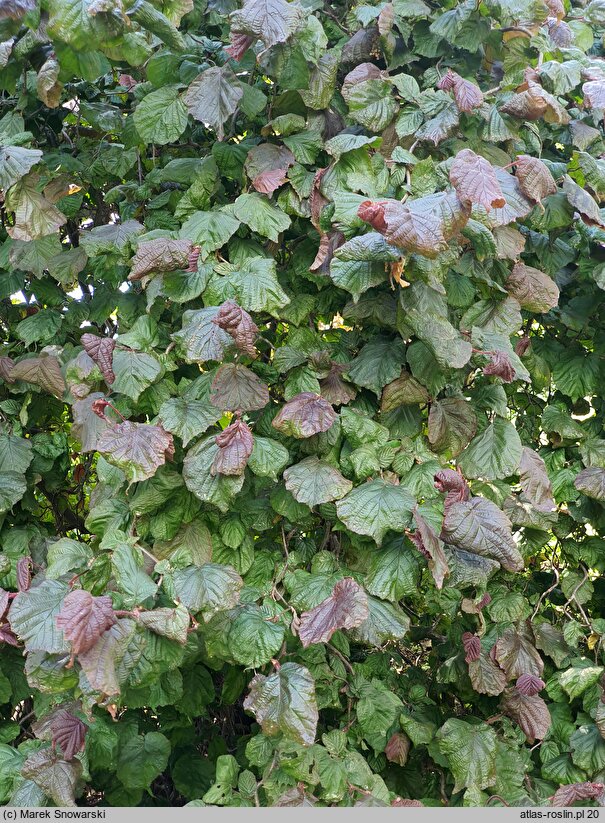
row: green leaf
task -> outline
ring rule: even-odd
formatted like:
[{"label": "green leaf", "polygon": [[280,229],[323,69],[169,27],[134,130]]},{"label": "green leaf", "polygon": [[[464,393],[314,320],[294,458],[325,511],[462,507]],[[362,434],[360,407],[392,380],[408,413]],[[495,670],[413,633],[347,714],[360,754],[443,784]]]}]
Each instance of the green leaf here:
[{"label": "green leaf", "polygon": [[198,498],[204,502],[211,503],[223,512],[227,511],[235,495],[241,491],[244,481],[244,474],[231,476],[218,473],[214,475],[211,472],[215,457],[219,449],[213,436],[200,440],[193,448],[188,451],[183,464],[183,478],[188,489]]},{"label": "green leaf", "polygon": [[287,662],[280,666],[278,670],[268,676],[257,674],[250,683],[249,693],[244,702],[244,709],[254,714],[264,733],[271,736],[281,732],[288,738],[305,746],[311,745],[315,739],[318,716],[314,681],[310,673],[305,667],[295,663]]},{"label": "green leaf", "polygon": [[228,645],[230,653],[237,662],[249,668],[257,668],[269,662],[280,651],[285,633],[284,626],[279,623],[273,622],[271,616],[256,606],[250,606],[244,608],[233,621],[228,638]]},{"label": "green leaf", "polygon": [[147,789],[153,781],[157,777],[165,770],[171,750],[170,742],[163,734],[156,732],[149,732],[143,735],[135,734],[127,738],[119,750],[117,774],[121,782],[130,789],[136,788]]},{"label": "green leaf", "polygon": [[69,589],[67,585],[55,580],[47,580],[27,591],[19,593],[13,601],[9,614],[9,621],[12,629],[15,633],[25,644],[27,649],[33,651],[44,651],[50,653],[68,652],[70,646],[65,639],[62,631],[57,627],[55,622]]},{"label": "green leaf", "polygon": [[498,417],[480,434],[476,436],[462,453],[458,462],[465,476],[471,478],[482,477],[491,480],[501,479],[516,473],[520,463],[522,454],[522,443],[515,428],[508,420]]},{"label": "green leaf", "polygon": [[409,526],[415,501],[405,489],[380,479],[376,479],[355,488],[345,497],[337,503],[338,518],[354,533],[371,536],[379,546],[388,530],[400,531]]},{"label": "green leaf", "polygon": [[286,487],[298,502],[303,503],[311,507],[344,497],[352,488],[352,483],[343,477],[337,469],[315,457],[310,457],[284,471],[284,479]]},{"label": "green leaf", "polygon": [[494,730],[484,723],[472,723],[451,717],[438,731],[436,737],[439,750],[447,757],[449,765],[455,779],[454,792],[459,791],[465,788],[473,788],[484,789],[494,785],[496,781],[496,748],[497,740]]},{"label": "green leaf", "polygon": [[240,195],[233,204],[233,215],[241,222],[245,224],[253,231],[277,243],[279,234],[289,228],[291,220],[282,210],[275,206],[264,196],[256,193]]},{"label": "green leaf", "polygon": [[163,145],[177,141],[186,128],[188,120],[185,104],[180,96],[178,86],[165,86],[146,95],[136,108],[133,116],[137,132],[145,143],[152,143]]},{"label": "green leaf", "polygon": [[207,563],[199,567],[195,566],[175,571],[172,577],[175,592],[180,601],[191,611],[195,613],[201,612],[205,621],[210,619],[215,612],[229,609],[238,604],[243,581],[233,568],[213,563]]}]

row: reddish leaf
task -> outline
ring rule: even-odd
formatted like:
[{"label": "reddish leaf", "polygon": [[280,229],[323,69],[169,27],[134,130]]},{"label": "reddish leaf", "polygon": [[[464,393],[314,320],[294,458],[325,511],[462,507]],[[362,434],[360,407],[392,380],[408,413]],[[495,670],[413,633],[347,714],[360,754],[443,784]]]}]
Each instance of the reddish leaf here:
[{"label": "reddish leaf", "polygon": [[110,385],[115,381],[115,375],[113,371],[113,353],[115,346],[115,341],[111,338],[102,338],[90,333],[86,333],[81,336],[81,342],[86,352],[99,367],[107,384]]},{"label": "reddish leaf", "polygon": [[197,245],[193,245],[188,257],[188,265],[186,270],[189,274],[197,271],[199,257],[201,251],[201,247]]},{"label": "reddish leaf", "polygon": [[391,803],[391,807],[416,807],[414,808],[424,807],[424,805],[421,801],[411,799],[396,797]]},{"label": "reddish leaf", "polygon": [[269,389],[256,374],[244,366],[237,364],[228,363],[219,368],[212,382],[210,400],[213,406],[221,410],[238,411],[249,411],[261,409],[269,402]]},{"label": "reddish leaf", "polygon": [[17,586],[19,591],[28,591],[31,584],[31,575],[32,563],[31,559],[29,556],[23,557],[18,560],[16,570],[16,574]]},{"label": "reddish leaf", "polygon": [[504,632],[495,645],[494,655],[500,665],[506,673],[509,679],[513,679],[525,674],[532,674],[538,677],[542,674],[544,664],[533,643],[533,637],[524,624],[517,629],[511,627]]},{"label": "reddish leaf", "polygon": [[239,62],[250,47],[255,41],[254,37],[234,32],[230,32],[230,36],[231,44],[224,49],[230,56],[233,59]]},{"label": "reddish leaf", "polygon": [[465,653],[465,661],[468,663],[478,660],[481,654],[481,642],[479,637],[469,632],[465,632],[462,636],[462,642]]},{"label": "reddish leaf", "polygon": [[113,609],[111,598],[107,596],[95,597],[85,590],[76,590],[70,592],[65,598],[61,610],[57,616],[56,623],[71,643],[74,654],[81,654],[90,650],[105,631],[117,622]]},{"label": "reddish leaf", "polygon": [[352,385],[344,381],[340,375],[347,370],[348,366],[336,363],[333,363],[327,376],[320,381],[320,387],[321,395],[330,403],[335,406],[340,405],[345,405],[352,401],[356,396],[356,390]]},{"label": "reddish leaf", "polygon": [[503,713],[516,722],[525,734],[530,745],[537,739],[543,739],[547,734],[551,724],[551,717],[547,706],[543,699],[537,695],[529,696],[522,694],[515,689],[511,689],[506,692],[502,699],[501,706]]},{"label": "reddish leaf", "polygon": [[13,632],[7,623],[0,625],[0,642],[4,642],[12,646],[17,647],[19,646],[19,641],[17,637]]},{"label": "reddish leaf", "polygon": [[474,83],[459,77],[454,86],[454,98],[459,111],[469,113],[483,104],[483,95],[479,87]]},{"label": "reddish leaf", "polygon": [[253,449],[253,438],[251,430],[246,423],[240,420],[235,420],[222,432],[216,436],[215,441],[219,448],[214,458],[211,469],[211,474],[234,475],[242,475]]},{"label": "reddish leaf", "polygon": [[192,244],[190,240],[175,240],[167,238],[158,238],[140,243],[131,262],[131,270],[128,276],[128,281],[137,281],[152,273],[168,272],[178,269],[183,269],[188,265]]},{"label": "reddish leaf", "polygon": [[25,359],[14,364],[10,374],[10,381],[21,380],[31,383],[60,398],[65,391],[66,387],[58,359],[52,355],[42,355],[38,357]]},{"label": "reddish leaf", "polygon": [[552,486],[546,470],[546,466],[543,459],[534,451],[524,446],[519,468],[520,482],[524,498],[532,504],[538,511],[551,512],[555,507]]},{"label": "reddish leaf", "polygon": [[449,191],[435,194],[409,201],[404,204],[395,200],[388,200],[377,203],[366,201],[359,206],[358,215],[386,237],[389,242],[411,253],[416,253],[433,259],[447,248],[448,243],[465,225],[470,215],[470,205],[462,203],[455,192]]},{"label": "reddish leaf", "polygon": [[601,783],[586,782],[564,785],[558,788],[551,800],[551,805],[557,807],[562,807],[571,806],[578,801],[601,799],[605,791],[605,785]]},{"label": "reddish leaf", "polygon": [[313,609],[302,614],[298,631],[303,647],[318,643],[327,643],[335,632],[340,629],[350,629],[360,625],[368,618],[369,614],[368,600],[365,591],[351,578],[344,578],[336,583],[331,595]]},{"label": "reddish leaf", "polygon": [[65,709],[61,709],[55,713],[51,721],[50,725],[53,747],[59,746],[65,760],[72,760],[76,754],[84,749],[87,726],[78,718]]},{"label": "reddish leaf", "polygon": [[543,680],[535,675],[526,673],[519,676],[516,683],[517,690],[522,694],[526,696],[532,696],[537,694],[546,686]]},{"label": "reddish leaf", "polygon": [[159,467],[165,463],[167,459],[171,459],[174,453],[173,437],[160,426],[125,421],[114,425],[104,430],[99,438],[97,446],[98,451],[108,456],[109,460],[121,468],[126,474],[130,483],[139,482],[153,476]]},{"label": "reddish leaf", "polygon": [[456,104],[460,112],[470,113],[474,109],[480,107],[483,103],[483,94],[476,84],[463,78],[449,68],[447,72],[437,85],[441,89],[448,91],[453,91]]},{"label": "reddish leaf", "polygon": [[583,83],[582,90],[584,97],[584,105],[590,109],[605,109],[605,80],[599,78]]},{"label": "reddish leaf", "polygon": [[456,156],[450,170],[450,180],[462,202],[468,202],[482,206],[488,211],[493,208],[501,208],[506,205],[502,190],[494,169],[489,162],[469,149],[462,149]]},{"label": "reddish leaf", "polygon": [[12,382],[11,374],[15,364],[10,358],[2,356],[0,359],[0,378],[8,382]]},{"label": "reddish leaf", "polygon": [[572,30],[568,24],[564,21],[556,18],[548,18],[546,22],[548,33],[553,43],[558,47],[563,49],[569,48],[574,43],[574,35]]},{"label": "reddish leaf", "polygon": [[390,738],[385,748],[385,754],[388,760],[401,766],[405,766],[407,761],[411,745],[410,739],[404,732],[395,732]]},{"label": "reddish leaf", "polygon": [[519,357],[523,357],[526,353],[531,344],[530,337],[524,336],[516,343],[515,348],[515,352]]},{"label": "reddish leaf", "polygon": [[436,473],[434,477],[434,484],[437,490],[446,493],[445,508],[455,503],[470,500],[470,490],[464,478],[457,472],[451,469],[443,469]]},{"label": "reddish leaf", "polygon": [[528,198],[534,202],[540,203],[547,196],[556,193],[557,189],[556,184],[549,169],[540,159],[527,155],[522,154],[517,157],[515,163],[517,180],[522,191]]},{"label": "reddish leaf", "polygon": [[321,194],[320,189],[321,181],[328,167],[317,170],[314,176],[311,192],[309,199],[309,204],[311,212],[311,222],[316,229],[320,232],[319,218],[324,207],[329,201]]},{"label": "reddish leaf", "polygon": [[309,267],[310,272],[316,272],[320,275],[328,276],[330,269],[330,264],[334,256],[335,251],[345,242],[345,236],[341,232],[337,231],[322,235],[318,251],[312,263]]},{"label": "reddish leaf", "polygon": [[130,91],[138,84],[136,80],[130,75],[126,74],[119,74],[118,81],[119,85],[125,88]]},{"label": "reddish leaf", "polygon": [[218,312],[211,321],[232,336],[238,349],[253,357],[257,357],[257,352],[254,344],[259,330],[249,314],[243,309],[233,300],[227,300],[221,306]]},{"label": "reddish leaf", "polygon": [[565,8],[562,0],[544,0],[545,4],[548,8],[553,16],[559,19],[563,18],[565,15]]},{"label": "reddish leaf", "polygon": [[558,305],[559,295],[559,289],[552,279],[546,274],[538,269],[528,266],[518,261],[514,266],[505,283],[505,287],[509,294],[516,299],[523,308],[533,312],[546,312]]},{"label": "reddish leaf", "polygon": [[318,433],[330,429],[336,419],[336,414],[330,404],[323,398],[313,392],[304,392],[297,395],[285,404],[275,417],[272,424],[277,430],[289,436],[299,438],[306,438]]},{"label": "reddish leaf", "polygon": [[478,693],[492,696],[496,696],[502,693],[506,686],[506,677],[504,673],[494,661],[488,656],[482,654],[475,660],[468,661],[468,667],[469,677],[474,690]]},{"label": "reddish leaf", "polygon": [[432,528],[416,510],[413,512],[413,518],[416,530],[410,537],[414,543],[427,559],[429,568],[434,579],[436,587],[441,590],[444,579],[449,573],[449,568],[443,547],[443,543]]},{"label": "reddish leaf", "polygon": [[456,78],[460,76],[450,68],[448,68],[446,73],[441,78],[437,84],[437,88],[441,90],[448,91],[452,91],[456,82]]},{"label": "reddish leaf", "polygon": [[516,373],[508,355],[502,351],[497,351],[490,354],[490,361],[483,369],[483,374],[487,376],[496,376],[502,379],[506,383],[512,382],[515,378]]},{"label": "reddish leaf", "polygon": [[286,147],[269,143],[262,143],[252,148],[248,153],[245,164],[245,172],[251,180],[254,188],[259,192],[270,195],[286,181],[288,168],[296,162],[294,156]]}]

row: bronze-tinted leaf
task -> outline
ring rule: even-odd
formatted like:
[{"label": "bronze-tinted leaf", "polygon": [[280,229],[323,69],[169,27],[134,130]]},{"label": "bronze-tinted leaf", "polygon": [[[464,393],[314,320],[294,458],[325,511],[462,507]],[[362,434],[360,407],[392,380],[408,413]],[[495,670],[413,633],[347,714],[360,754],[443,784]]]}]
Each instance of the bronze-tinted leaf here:
[{"label": "bronze-tinted leaf", "polygon": [[279,431],[287,435],[301,439],[326,431],[331,428],[337,416],[332,407],[324,398],[312,392],[304,392],[297,395],[284,405],[273,420],[272,425]]},{"label": "bronze-tinted leaf", "polygon": [[17,562],[16,573],[17,585],[19,592],[28,591],[32,582],[31,581],[32,559],[27,555],[26,557],[21,557]]},{"label": "bronze-tinted leaf", "polygon": [[31,383],[60,398],[65,391],[65,383],[58,359],[52,355],[42,355],[38,357],[22,360],[15,364],[10,372],[10,381],[21,380]]},{"label": "bronze-tinted leaf", "polygon": [[524,561],[513,538],[510,520],[492,501],[481,497],[473,497],[465,502],[457,502],[446,507],[442,535],[442,539],[458,548],[498,560],[507,571],[515,572],[523,569]]},{"label": "bronze-tinted leaf", "polygon": [[442,542],[435,531],[416,509],[413,514],[413,518],[415,526],[415,532],[410,535],[411,539],[417,547],[427,559],[429,568],[434,579],[437,588],[442,589],[444,579],[449,573],[449,568],[444,551]]},{"label": "bronze-tinted leaf", "polygon": [[4,0],[0,6],[0,19],[8,18],[18,20],[26,14],[36,9],[37,5],[36,0]]},{"label": "bronze-tinted leaf", "polygon": [[124,471],[130,483],[139,482],[153,476],[159,467],[174,455],[173,437],[160,426],[125,421],[106,428],[100,436],[97,445],[97,450],[105,455]]},{"label": "bronze-tinted leaf", "polygon": [[448,241],[464,227],[470,215],[470,206],[462,203],[455,192],[449,191],[435,194],[409,201],[404,204],[394,200],[387,200],[376,203],[367,200],[358,207],[358,216],[384,235],[389,242],[411,253],[416,253],[433,259],[447,248]]},{"label": "bronze-tinted leaf", "polygon": [[14,366],[14,362],[11,358],[2,356],[0,359],[0,378],[7,382],[12,382],[11,374]]},{"label": "bronze-tinted leaf", "polygon": [[509,679],[515,679],[524,674],[532,674],[539,678],[542,673],[544,664],[533,643],[533,637],[523,624],[519,629],[510,628],[506,630],[496,643],[494,651],[494,656],[504,671]]},{"label": "bronze-tinted leaf", "polygon": [[250,47],[255,42],[255,38],[251,36],[234,32],[230,32],[230,45],[224,49],[230,57],[238,62],[239,62]]},{"label": "bronze-tinted leaf", "polygon": [[481,641],[479,637],[469,632],[465,632],[462,636],[462,642],[465,653],[465,661],[468,663],[478,660],[481,654]]},{"label": "bronze-tinted leaf", "polygon": [[352,629],[364,622],[369,616],[368,600],[365,591],[351,578],[344,578],[336,583],[331,595],[313,609],[302,614],[298,631],[303,647],[318,643],[327,643],[335,632],[340,629]]},{"label": "bronze-tinted leaf", "polygon": [[404,732],[395,732],[390,738],[385,748],[385,754],[388,760],[401,766],[405,766],[407,761],[411,745],[411,740]]},{"label": "bronze-tinted leaf", "polygon": [[528,155],[522,154],[517,157],[515,162],[516,170],[516,176],[522,191],[532,202],[540,203],[546,196],[556,193],[557,189],[556,184],[548,167],[538,158]]},{"label": "bronze-tinted leaf", "polygon": [[565,8],[562,0],[544,0],[545,4],[555,18],[560,19],[565,16]]},{"label": "bronze-tinted leaf", "polygon": [[437,400],[431,403],[428,421],[428,437],[432,447],[437,452],[449,451],[454,458],[460,454],[476,434],[477,422],[476,416],[471,405],[463,396],[453,396]]},{"label": "bronze-tinted leaf", "polygon": [[253,186],[259,192],[270,195],[286,181],[288,168],[296,162],[292,153],[285,146],[268,143],[262,143],[251,148],[245,162],[245,171]]},{"label": "bronze-tinted leaf", "polygon": [[501,694],[504,690],[506,686],[506,677],[503,671],[492,661],[490,657],[481,653],[477,659],[469,661],[467,658],[469,676],[474,690],[480,694],[484,694],[494,696]]},{"label": "bronze-tinted leaf", "polygon": [[414,378],[409,372],[403,371],[398,378],[384,387],[381,402],[381,412],[386,413],[402,406],[407,405],[426,404],[429,399],[429,395],[425,387]]},{"label": "bronze-tinted leaf", "polygon": [[140,243],[131,262],[131,270],[128,276],[128,280],[137,281],[150,274],[155,273],[167,272],[177,269],[186,269],[189,263],[189,257],[192,247],[191,240],[181,239],[158,238]]},{"label": "bronze-tinted leaf", "polygon": [[210,400],[213,406],[219,409],[231,411],[249,411],[261,409],[269,402],[269,389],[256,374],[246,367],[239,364],[228,363],[221,366],[218,370],[212,382]]},{"label": "bronze-tinted leaf", "polygon": [[317,253],[313,261],[309,267],[310,271],[315,272],[319,275],[328,276],[330,271],[330,264],[334,256],[335,251],[344,244],[345,238],[343,233],[338,231],[336,232],[330,232],[321,236],[320,243]]},{"label": "bronze-tinted leaf", "polygon": [[66,638],[71,642],[74,655],[85,653],[93,647],[101,635],[109,628],[116,623],[116,619],[110,596],[95,597],[85,590],[73,590],[65,598],[62,607],[56,619],[57,626],[62,629]]},{"label": "bronze-tinted leaf", "polygon": [[102,338],[90,333],[84,333],[80,339],[85,351],[98,366],[107,384],[110,385],[115,381],[115,375],[113,371],[113,353],[115,346],[115,340],[112,338]]},{"label": "bronze-tinted leaf", "polygon": [[546,274],[538,269],[529,266],[518,261],[513,268],[505,284],[508,293],[518,301],[522,308],[534,312],[546,312],[558,305],[559,295],[559,289],[552,279]]},{"label": "bronze-tinted leaf", "polygon": [[502,351],[495,351],[489,355],[489,363],[483,369],[483,374],[487,376],[495,376],[500,378],[503,382],[508,383],[512,382],[515,378],[516,372],[508,355]]},{"label": "bronze-tinted leaf", "polygon": [[217,474],[237,476],[243,474],[249,458],[252,452],[254,443],[252,433],[247,424],[241,420],[236,420],[214,438],[218,448],[212,464],[211,471],[212,476]]},{"label": "bronze-tinted leaf", "polygon": [[523,493],[523,497],[539,511],[550,512],[555,508],[552,486],[546,470],[545,462],[536,452],[524,446],[519,469],[520,483]]},{"label": "bronze-tinted leaf", "polygon": [[582,89],[584,97],[584,104],[587,108],[594,109],[605,109],[605,78],[598,78],[600,79],[591,80],[583,84]]},{"label": "bronze-tinted leaf", "polygon": [[551,805],[555,807],[563,807],[572,806],[575,802],[580,801],[602,799],[605,792],[605,787],[604,783],[590,782],[576,783],[560,786],[552,797],[551,801]]},{"label": "bronze-tinted leaf", "polygon": [[494,169],[489,162],[469,149],[462,149],[456,156],[450,170],[450,180],[455,189],[461,201],[482,206],[488,211],[493,208],[502,208],[506,203],[505,199]]},{"label": "bronze-tinted leaf", "polygon": [[545,686],[544,681],[539,677],[533,674],[527,674],[527,673],[519,676],[516,683],[516,689],[522,694],[526,696],[532,696],[538,694]]},{"label": "bronze-tinted leaf", "polygon": [[258,354],[254,344],[259,330],[249,314],[233,300],[227,300],[221,306],[218,312],[211,321],[232,336],[238,349],[254,358]]},{"label": "bronze-tinted leaf", "polygon": [[461,77],[457,76],[454,83],[453,90],[455,102],[460,112],[469,113],[478,108],[483,104],[483,95],[479,87],[474,83]]},{"label": "bronze-tinted leaf", "polygon": [[537,739],[541,740],[546,736],[551,724],[551,717],[547,706],[543,699],[537,695],[529,696],[524,695],[514,688],[506,691],[502,699],[501,706],[502,712],[516,722],[525,734],[529,743],[533,743]]},{"label": "bronze-tinted leaf", "polygon": [[67,761],[59,757],[53,749],[47,747],[34,752],[28,756],[21,770],[21,774],[26,780],[31,780],[58,806],[74,807],[76,788],[82,773],[82,763],[78,760]]},{"label": "bronze-tinted leaf", "polygon": [[538,83],[533,80],[529,80],[526,88],[515,94],[500,108],[501,112],[526,120],[537,120],[542,118],[548,123],[567,124],[570,119],[569,114],[554,96],[550,94]]},{"label": "bronze-tinted leaf", "polygon": [[65,760],[69,761],[73,759],[77,753],[84,749],[87,726],[78,718],[65,709],[60,709],[53,714],[50,725],[53,747],[59,746]]},{"label": "bronze-tinted leaf", "polygon": [[438,491],[446,493],[445,508],[447,508],[454,503],[466,501],[470,499],[470,490],[468,485],[460,473],[451,469],[443,469],[436,473],[434,477],[434,485]]},{"label": "bronze-tinted leaf", "polygon": [[605,501],[605,469],[598,467],[589,467],[582,470],[576,477],[574,481],[574,487],[587,496],[599,501]]},{"label": "bronze-tinted leaf", "polygon": [[573,31],[565,21],[554,18],[548,18],[546,22],[548,33],[552,41],[558,48],[565,49],[569,48],[573,45],[574,39]]},{"label": "bronze-tinted leaf", "polygon": [[320,380],[320,391],[322,396],[332,405],[346,405],[355,398],[357,393],[354,387],[343,379],[341,375],[347,370],[348,365],[333,363],[326,377]]}]

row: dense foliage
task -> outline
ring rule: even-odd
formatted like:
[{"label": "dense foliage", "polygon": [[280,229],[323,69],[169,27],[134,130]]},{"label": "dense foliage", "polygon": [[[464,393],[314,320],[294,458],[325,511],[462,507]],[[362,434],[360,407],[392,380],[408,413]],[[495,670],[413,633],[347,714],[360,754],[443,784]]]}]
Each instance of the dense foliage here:
[{"label": "dense foliage", "polygon": [[570,7],[567,0],[405,0],[353,2],[238,0],[1,0],[0,28],[0,802],[15,805],[530,805],[604,802],[605,470],[604,381],[605,187],[603,0]]}]

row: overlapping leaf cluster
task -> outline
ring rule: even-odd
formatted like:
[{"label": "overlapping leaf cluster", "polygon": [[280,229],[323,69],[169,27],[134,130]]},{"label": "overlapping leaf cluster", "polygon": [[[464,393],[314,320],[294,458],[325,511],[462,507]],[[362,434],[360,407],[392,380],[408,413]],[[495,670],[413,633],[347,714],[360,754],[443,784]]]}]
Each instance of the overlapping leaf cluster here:
[{"label": "overlapping leaf cluster", "polygon": [[605,587],[605,450],[604,421],[605,159],[605,4],[600,0],[501,0],[353,2],[306,0],[111,0],[3,0],[0,14],[0,802],[15,805],[540,805],[601,804],[605,795]]}]

